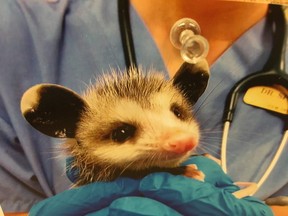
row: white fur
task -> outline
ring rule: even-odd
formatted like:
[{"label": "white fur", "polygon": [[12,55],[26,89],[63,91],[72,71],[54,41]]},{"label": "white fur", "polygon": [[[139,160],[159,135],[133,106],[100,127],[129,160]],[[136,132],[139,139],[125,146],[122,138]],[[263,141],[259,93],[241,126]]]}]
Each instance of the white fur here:
[{"label": "white fur", "polygon": [[36,85],[27,90],[23,95],[21,100],[20,107],[22,113],[25,113],[27,111],[33,110],[34,108],[38,106],[39,100],[40,99],[39,96],[38,92],[42,85],[40,84],[41,85]]},{"label": "white fur", "polygon": [[[162,159],[161,164],[165,166],[176,166],[180,157],[186,157],[192,152],[187,152],[187,156],[181,155],[172,155],[168,153],[163,153],[163,145],[172,140],[178,139],[180,137],[191,136],[195,137],[195,139],[198,143],[199,137],[199,131],[197,123],[194,121],[190,121],[186,122],[179,119],[170,111],[171,99],[171,95],[167,94],[160,94],[154,95],[152,108],[146,109],[140,106],[137,102],[125,99],[119,100],[110,118],[125,122],[136,122],[141,127],[137,129],[140,130],[140,136],[137,136],[137,142],[134,138],[122,144],[110,144],[98,146],[93,152],[93,154],[103,161],[113,161],[117,164],[125,164],[134,162],[133,167],[137,166],[137,163],[142,159],[144,154],[147,158],[150,153],[155,159],[155,161],[150,161],[155,165],[159,165],[159,159]],[[144,166],[141,162],[139,165]]]}]

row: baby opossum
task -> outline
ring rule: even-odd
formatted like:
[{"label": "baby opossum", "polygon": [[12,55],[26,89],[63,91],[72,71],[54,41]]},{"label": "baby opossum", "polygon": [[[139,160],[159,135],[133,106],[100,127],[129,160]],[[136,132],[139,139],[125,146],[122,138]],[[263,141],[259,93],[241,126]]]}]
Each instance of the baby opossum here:
[{"label": "baby opossum", "polygon": [[206,61],[193,65],[184,63],[172,80],[167,80],[160,73],[152,71],[145,73],[139,69],[133,68],[126,72],[113,72],[100,78],[95,84],[89,87],[82,97],[70,90],[59,85],[47,84],[36,85],[28,90],[23,96],[21,103],[21,111],[30,124],[40,131],[50,136],[71,138],[64,145],[69,155],[73,156],[72,167],[78,170],[76,185],[81,185],[97,181],[110,181],[120,176],[125,176],[135,178],[140,178],[152,172],[169,172],[173,174],[184,174],[188,176],[203,178],[202,173],[192,166],[188,167],[179,167],[179,165],[189,157],[198,144],[200,135],[198,124],[193,117],[192,106],[197,100],[206,88],[209,76],[209,71]]}]

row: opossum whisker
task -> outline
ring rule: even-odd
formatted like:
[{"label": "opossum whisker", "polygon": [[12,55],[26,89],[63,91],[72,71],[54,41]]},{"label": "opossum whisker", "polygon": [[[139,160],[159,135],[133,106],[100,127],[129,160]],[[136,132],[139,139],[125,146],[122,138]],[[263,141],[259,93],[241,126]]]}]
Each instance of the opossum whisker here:
[{"label": "opossum whisker", "polygon": [[[202,145],[198,146],[201,148],[208,151],[209,152],[211,152],[213,154],[217,154],[219,157],[220,160],[221,153],[221,149],[220,151],[219,146],[217,147],[216,145],[212,145],[209,143],[205,143],[208,144],[204,146]],[[226,150],[226,154],[232,156],[236,156],[234,157],[238,156],[238,155],[230,151],[228,147]],[[216,150],[213,150],[214,149]]]},{"label": "opossum whisker", "polygon": [[194,115],[195,116],[197,116],[198,112],[203,109],[204,109],[204,107],[209,103],[206,103],[207,101],[214,92],[215,94],[215,90],[220,87],[225,79],[220,80],[211,90],[210,90],[202,101],[200,105],[199,105],[197,110],[195,110]]},{"label": "opossum whisker", "polygon": [[221,155],[219,151],[215,150],[212,149],[207,147],[208,146],[198,146],[197,151],[201,150],[205,153],[207,153],[207,152],[213,155],[217,155],[215,156],[220,158],[220,154]]},{"label": "opossum whisker", "polygon": [[120,173],[119,175],[121,176],[123,173],[135,163],[135,160],[132,160],[131,162],[124,166],[124,167]]},{"label": "opossum whisker", "polygon": [[202,139],[201,137],[201,139],[198,146],[197,145],[197,149],[200,145],[200,147],[205,146],[209,147],[210,149],[210,147],[213,148],[218,149],[219,143],[220,142],[214,143],[216,142],[210,142],[210,139],[209,141],[208,139],[209,142],[207,142],[207,141],[206,139]]},{"label": "opossum whisker", "polygon": [[149,166],[151,166],[155,164],[155,160],[157,163],[157,158],[158,154],[157,156],[156,152],[151,153],[153,154],[148,155],[148,158],[146,159],[149,159],[145,161],[148,163],[145,163]]},{"label": "opossum whisker", "polygon": [[[218,137],[206,137],[204,138],[205,137],[201,138],[199,143],[205,143],[211,145],[212,145],[216,146],[220,144],[222,140],[222,138]],[[210,144],[209,143],[210,141]]]},{"label": "opossum whisker", "polygon": [[207,135],[213,134],[217,134],[222,135],[223,131],[224,130],[216,129],[202,128],[203,129],[199,129],[201,130],[201,134],[204,135],[209,134]]},{"label": "opossum whisker", "polygon": [[210,151],[215,150],[215,151],[219,150],[219,147],[216,145],[209,143],[205,142],[201,142],[197,147],[198,148],[205,148]]}]

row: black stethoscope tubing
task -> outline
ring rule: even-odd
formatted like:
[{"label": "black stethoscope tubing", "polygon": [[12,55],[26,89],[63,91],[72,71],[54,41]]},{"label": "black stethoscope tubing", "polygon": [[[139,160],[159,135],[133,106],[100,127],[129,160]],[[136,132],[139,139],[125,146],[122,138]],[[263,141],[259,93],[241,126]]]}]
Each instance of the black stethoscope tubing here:
[{"label": "black stethoscope tubing", "polygon": [[[262,70],[258,72],[249,75],[243,78],[234,85],[230,91],[226,99],[224,111],[223,116],[223,122],[232,122],[238,99],[239,95],[250,87],[262,85],[266,86],[270,86],[274,84],[282,85],[283,87],[288,88],[288,75],[285,71],[285,56],[286,50],[287,28],[287,24],[286,20],[282,6],[278,5],[270,5],[269,7],[268,20],[270,20],[274,23],[275,31],[273,37],[273,44],[271,52],[269,57]],[[287,116],[282,116],[284,120],[284,131],[288,128]]]},{"label": "black stethoscope tubing", "polygon": [[124,56],[125,60],[126,68],[129,69],[133,67],[137,68],[137,62],[136,58],[135,49],[133,38],[131,25],[130,20],[130,4],[129,0],[118,0],[118,15],[119,25]]},{"label": "black stethoscope tubing", "polygon": [[[234,113],[240,93],[245,91],[252,86],[265,86],[278,85],[282,86],[286,89],[288,89],[288,75],[285,71],[285,54],[286,50],[287,28],[287,23],[283,8],[279,5],[270,5],[269,7],[268,20],[272,21],[273,26],[275,29],[273,37],[273,46],[269,57],[262,70],[262,71],[250,74],[239,81],[232,87],[226,99],[223,117],[223,122],[224,124],[222,141],[221,146],[221,165],[224,172],[227,173],[227,160],[226,156],[228,135],[231,121],[232,122]],[[253,190],[252,194],[256,193],[259,189],[266,181],[277,163],[287,143],[288,135],[288,115],[282,114],[278,114],[284,122],[284,130],[282,139],[268,167],[260,179],[256,184],[255,188],[252,184],[251,187]],[[287,97],[287,93],[283,94]]]}]

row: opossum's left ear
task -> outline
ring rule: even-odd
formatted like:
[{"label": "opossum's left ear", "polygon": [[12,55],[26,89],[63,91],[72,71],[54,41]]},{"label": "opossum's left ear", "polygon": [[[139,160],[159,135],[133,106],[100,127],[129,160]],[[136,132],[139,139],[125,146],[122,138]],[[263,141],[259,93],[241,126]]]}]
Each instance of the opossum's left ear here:
[{"label": "opossum's left ear", "polygon": [[21,101],[21,111],[26,120],[36,129],[41,132],[49,136],[59,138],[74,138],[76,130],[77,124],[79,122],[80,116],[82,112],[87,106],[85,101],[76,93],[69,89],[59,85],[51,84],[40,84],[32,87],[27,90],[23,95]]},{"label": "opossum's left ear", "polygon": [[183,93],[186,98],[194,105],[205,90],[207,86],[209,78],[210,73],[208,64],[206,60],[203,60],[196,64],[183,63],[182,65],[173,78],[173,84],[177,86]]}]

